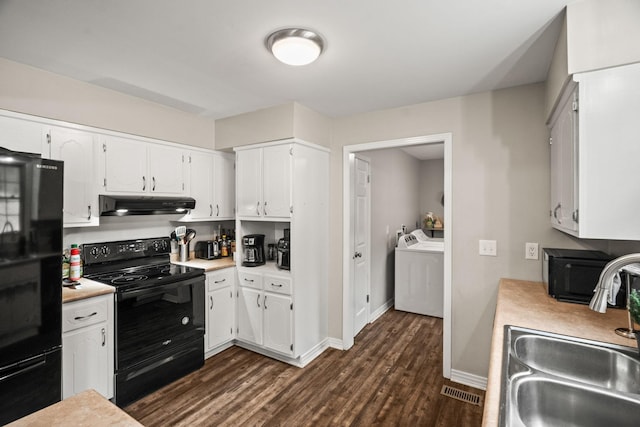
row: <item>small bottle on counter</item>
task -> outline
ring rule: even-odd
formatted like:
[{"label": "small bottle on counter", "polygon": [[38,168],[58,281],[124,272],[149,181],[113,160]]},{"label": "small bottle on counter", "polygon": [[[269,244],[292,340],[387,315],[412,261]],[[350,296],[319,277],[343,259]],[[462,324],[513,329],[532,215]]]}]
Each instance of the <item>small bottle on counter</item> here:
[{"label": "small bottle on counter", "polygon": [[69,275],[69,279],[75,281],[79,280],[81,276],[80,261],[80,251],[77,245],[72,245],[70,253],[70,262]]},{"label": "small bottle on counter", "polygon": [[229,248],[227,242],[226,235],[223,235],[222,237],[221,250],[221,257],[228,257],[229,255]]}]

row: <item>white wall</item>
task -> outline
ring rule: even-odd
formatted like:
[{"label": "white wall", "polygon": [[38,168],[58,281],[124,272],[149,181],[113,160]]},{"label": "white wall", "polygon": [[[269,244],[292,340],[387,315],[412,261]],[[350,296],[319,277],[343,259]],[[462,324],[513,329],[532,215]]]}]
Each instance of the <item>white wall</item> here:
[{"label": "white wall", "polygon": [[[541,281],[541,262],[524,260],[524,242],[538,242],[543,247],[577,247],[585,245],[551,228],[548,219],[549,189],[549,158],[548,131],[544,123],[544,84],[531,85],[362,114],[334,120],[332,152],[331,211],[330,222],[334,240],[340,237],[342,221],[342,147],[346,145],[452,132],[453,159],[453,227],[451,235],[453,273],[452,278],[452,368],[480,376],[487,375],[495,302],[499,279],[503,277]],[[334,249],[330,259],[330,336],[341,337],[342,252]],[[498,243],[498,257],[480,257],[478,253],[478,239],[495,239]]]},{"label": "white wall", "polygon": [[0,58],[0,108],[12,111],[89,126],[205,148],[214,149],[214,120],[198,116],[110,90]]},{"label": "white wall", "polygon": [[[444,215],[444,208],[441,203],[441,199],[444,191],[444,159],[434,159],[432,160],[425,160],[420,162],[420,173],[419,198],[419,212],[423,221],[426,212],[432,212],[436,215],[443,221]],[[424,223],[419,226],[424,227]]]},{"label": "white wall", "polygon": [[371,273],[370,278],[371,293],[370,308],[373,313],[394,297],[395,232],[403,224],[412,230],[418,218],[418,197],[420,185],[420,161],[410,156],[399,149],[365,151],[358,153],[371,160]]},{"label": "white wall", "polygon": [[636,0],[584,0],[571,3],[567,5],[568,72],[571,74],[631,63],[640,61],[640,2]]}]

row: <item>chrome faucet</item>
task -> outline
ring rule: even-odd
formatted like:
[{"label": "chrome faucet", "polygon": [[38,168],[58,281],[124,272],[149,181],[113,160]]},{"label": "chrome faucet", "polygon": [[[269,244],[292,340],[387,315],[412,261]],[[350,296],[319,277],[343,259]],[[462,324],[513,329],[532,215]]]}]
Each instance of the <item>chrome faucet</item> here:
[{"label": "chrome faucet", "polygon": [[[614,278],[617,273],[626,266],[633,263],[640,263],[640,253],[632,253],[620,257],[613,260],[606,265],[601,273],[597,284],[594,290],[594,295],[589,304],[589,309],[602,313],[606,312],[608,299],[611,292]],[[635,338],[632,319],[629,312],[629,324],[628,328],[616,328],[616,334],[632,339]],[[627,312],[629,309],[630,283],[631,279],[627,277],[626,285],[627,289]]]}]

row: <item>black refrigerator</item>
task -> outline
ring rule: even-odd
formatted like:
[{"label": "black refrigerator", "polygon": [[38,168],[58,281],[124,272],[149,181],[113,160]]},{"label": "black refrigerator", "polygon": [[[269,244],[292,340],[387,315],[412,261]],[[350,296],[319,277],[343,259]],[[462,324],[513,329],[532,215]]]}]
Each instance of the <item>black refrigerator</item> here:
[{"label": "black refrigerator", "polygon": [[36,155],[14,152],[0,147],[0,426],[61,400],[61,273],[63,194],[63,162],[43,159]]}]

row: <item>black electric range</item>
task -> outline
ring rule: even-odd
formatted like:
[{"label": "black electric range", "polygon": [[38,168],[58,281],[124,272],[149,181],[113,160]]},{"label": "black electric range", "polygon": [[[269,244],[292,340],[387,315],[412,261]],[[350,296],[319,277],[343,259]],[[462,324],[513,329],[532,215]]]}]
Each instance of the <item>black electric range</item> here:
[{"label": "black electric range", "polygon": [[84,268],[84,277],[96,281],[114,286],[117,292],[124,292],[134,289],[166,284],[199,276],[204,273],[202,269],[169,263],[171,247],[169,238],[153,238],[88,244],[82,245],[82,253]]},{"label": "black electric range", "polygon": [[156,238],[87,244],[82,246],[85,278],[115,286],[115,404],[124,406],[201,367],[204,362],[204,341],[205,313],[204,304],[205,282],[204,270],[170,263],[171,242],[169,238]]}]

